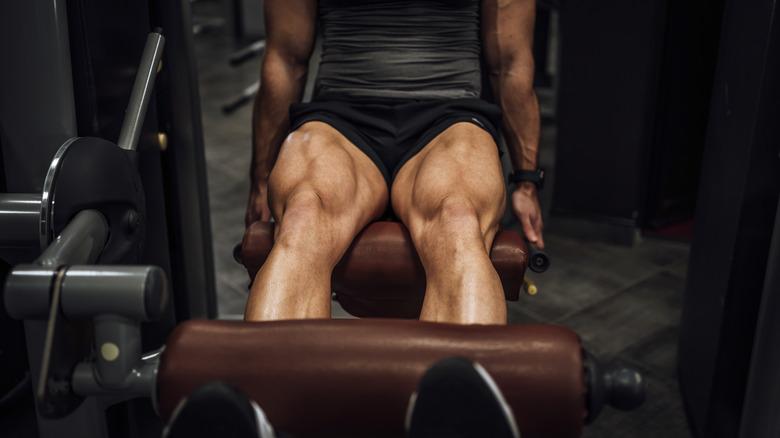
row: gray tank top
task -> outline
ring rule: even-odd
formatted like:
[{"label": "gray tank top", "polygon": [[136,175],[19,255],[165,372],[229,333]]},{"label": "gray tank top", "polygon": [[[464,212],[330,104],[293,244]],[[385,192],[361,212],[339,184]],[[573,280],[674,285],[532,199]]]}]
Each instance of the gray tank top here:
[{"label": "gray tank top", "polygon": [[318,94],[341,93],[350,95],[417,99],[479,97],[481,92],[479,12],[481,0],[319,0],[318,19],[323,38],[322,54],[317,81]]}]

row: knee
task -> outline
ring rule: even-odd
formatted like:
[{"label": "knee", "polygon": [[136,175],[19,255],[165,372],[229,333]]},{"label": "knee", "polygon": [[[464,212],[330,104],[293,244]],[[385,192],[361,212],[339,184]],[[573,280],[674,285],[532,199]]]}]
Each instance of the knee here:
[{"label": "knee", "polygon": [[345,215],[332,212],[327,209],[319,193],[313,190],[303,190],[289,197],[286,202],[276,226],[276,234],[274,240],[274,247],[278,247],[293,251],[302,257],[309,256],[326,261],[337,260],[348,246],[356,234],[350,221]]},{"label": "knee", "polygon": [[459,196],[448,196],[441,201],[437,207],[432,219],[444,232],[450,232],[456,234],[460,234],[465,231],[470,230],[480,230],[478,213],[475,205],[466,198]]},{"label": "knee", "polygon": [[314,190],[302,191],[291,196],[285,201],[282,211],[278,216],[276,227],[275,246],[279,245],[293,247],[304,245],[310,245],[312,240],[323,221],[324,210],[321,198]]},{"label": "knee", "polygon": [[423,247],[435,247],[450,246],[459,247],[463,244],[472,244],[478,242],[483,242],[487,245],[492,239],[498,226],[498,218],[493,215],[487,215],[480,211],[476,205],[469,199],[461,196],[453,195],[443,199],[430,214],[426,215],[428,220],[419,221],[417,226],[411,226],[410,231],[414,239],[421,243]]}]

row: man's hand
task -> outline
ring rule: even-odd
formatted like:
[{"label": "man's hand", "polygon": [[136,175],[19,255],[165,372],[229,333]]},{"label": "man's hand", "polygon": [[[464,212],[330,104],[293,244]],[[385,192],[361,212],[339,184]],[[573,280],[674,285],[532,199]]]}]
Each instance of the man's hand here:
[{"label": "man's hand", "polygon": [[538,200],[537,189],[533,183],[528,182],[524,182],[517,187],[511,195],[513,210],[516,216],[520,220],[526,239],[537,245],[540,249],[544,249],[544,242],[542,236],[543,225],[541,211]]},{"label": "man's hand", "polygon": [[268,203],[268,178],[263,178],[258,181],[252,181],[251,188],[245,219],[245,226],[248,227],[254,222],[259,221],[269,221],[271,217],[271,212]]}]

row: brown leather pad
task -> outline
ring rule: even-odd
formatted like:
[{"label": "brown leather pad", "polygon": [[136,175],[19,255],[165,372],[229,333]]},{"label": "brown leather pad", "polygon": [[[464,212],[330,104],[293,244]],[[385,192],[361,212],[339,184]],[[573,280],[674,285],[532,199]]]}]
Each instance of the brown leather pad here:
[{"label": "brown leather pad", "polygon": [[[343,308],[353,315],[361,317],[393,317],[414,318],[419,315],[425,290],[425,273],[407,230],[402,223],[381,221],[370,224],[358,235],[333,272],[332,289],[336,293]],[[495,238],[490,254],[491,260],[501,279],[506,300],[517,301],[528,262],[528,251],[524,241],[519,234],[509,231],[499,231]],[[242,261],[252,280],[265,261],[273,245],[274,224],[269,222],[255,222],[246,230],[242,243]]]},{"label": "brown leather pad", "polygon": [[583,433],[586,395],[581,345],[578,335],[569,329],[551,325],[469,326],[401,320],[365,319],[361,320],[325,320],[249,322],[193,320],[180,324],[169,337],[162,359],[158,377],[159,409],[166,424],[179,401],[200,384],[218,379],[238,386],[262,407],[275,427],[296,437],[315,436],[403,436],[404,420],[409,398],[423,373],[439,359],[457,354],[481,363],[494,378],[514,412],[523,437],[578,437]]}]

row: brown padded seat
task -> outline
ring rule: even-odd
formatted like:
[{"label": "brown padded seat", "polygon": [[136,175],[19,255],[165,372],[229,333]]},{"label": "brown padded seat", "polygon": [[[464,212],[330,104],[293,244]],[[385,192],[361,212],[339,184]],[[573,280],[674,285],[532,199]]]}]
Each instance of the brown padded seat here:
[{"label": "brown padded seat", "polygon": [[[414,318],[419,316],[425,289],[425,274],[408,232],[402,223],[379,221],[369,225],[358,235],[334,271],[332,279],[332,289],[337,295],[341,306],[350,314],[360,317],[387,317]],[[507,300],[517,301],[528,263],[528,251],[523,239],[519,234],[509,231],[499,231],[491,249],[490,258],[500,277]],[[273,244],[274,224],[270,222],[256,222],[246,229],[242,243],[241,259],[252,280],[265,261]]]},{"label": "brown padded seat", "polygon": [[403,436],[404,418],[409,398],[425,370],[441,358],[458,355],[478,361],[491,373],[513,409],[523,438],[547,437],[564,438],[582,436],[586,412],[586,392],[581,344],[577,334],[566,328],[548,325],[468,326],[400,320],[371,319],[247,322],[194,320],[181,323],[169,337],[161,362],[158,379],[159,409],[166,424],[179,401],[200,384],[217,379],[236,385],[262,406],[274,426],[294,436],[359,436],[364,437]]}]

